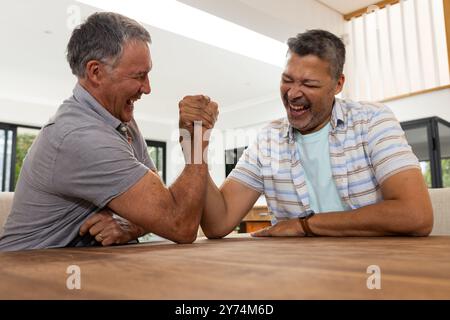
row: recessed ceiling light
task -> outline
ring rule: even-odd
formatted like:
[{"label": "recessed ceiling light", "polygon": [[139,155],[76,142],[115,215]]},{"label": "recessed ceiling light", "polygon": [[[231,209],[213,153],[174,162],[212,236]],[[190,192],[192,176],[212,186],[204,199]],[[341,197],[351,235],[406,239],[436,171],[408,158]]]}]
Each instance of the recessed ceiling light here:
[{"label": "recessed ceiling light", "polygon": [[174,0],[130,0],[126,1],[116,0],[77,0],[82,3],[107,11],[117,12],[125,15],[149,25],[168,31],[214,46],[239,54],[273,65],[281,67],[284,66],[287,45],[281,42],[200,10],[189,6]]}]

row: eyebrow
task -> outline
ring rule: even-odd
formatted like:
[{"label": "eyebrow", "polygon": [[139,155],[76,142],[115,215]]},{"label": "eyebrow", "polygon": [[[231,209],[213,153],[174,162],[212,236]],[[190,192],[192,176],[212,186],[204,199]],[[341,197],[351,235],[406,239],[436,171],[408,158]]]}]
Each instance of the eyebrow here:
[{"label": "eyebrow", "polygon": [[147,70],[149,71],[139,71],[131,74],[134,76],[140,76],[148,74],[151,70]]}]

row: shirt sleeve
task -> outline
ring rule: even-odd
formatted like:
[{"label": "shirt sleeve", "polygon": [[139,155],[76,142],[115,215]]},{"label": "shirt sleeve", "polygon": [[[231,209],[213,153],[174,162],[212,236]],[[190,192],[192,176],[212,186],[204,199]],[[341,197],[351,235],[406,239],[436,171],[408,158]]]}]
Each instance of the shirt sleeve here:
[{"label": "shirt sleeve", "polygon": [[129,128],[134,138],[135,137],[138,141],[139,145],[140,145],[137,151],[139,154],[139,160],[151,170],[156,172],[158,170],[157,169],[152,159],[150,158],[146,142],[140,131],[136,122],[134,118],[130,121],[129,126]]},{"label": "shirt sleeve", "polygon": [[385,180],[392,175],[407,169],[416,168],[420,168],[418,160],[407,141],[404,132],[392,111],[386,106],[381,106],[371,119],[368,130],[368,144],[369,154],[377,181],[381,184]]},{"label": "shirt sleeve", "polygon": [[236,181],[262,194],[264,191],[263,181],[261,169],[261,164],[258,159],[258,138],[256,141],[246,149],[244,151],[237,164],[230,174],[229,174],[228,178]]},{"label": "shirt sleeve", "polygon": [[110,201],[127,190],[136,183],[150,170],[134,156],[132,148],[125,140],[113,132],[107,133],[96,127],[92,128],[77,129],[65,136],[57,151],[52,180],[52,184],[56,193],[89,201],[99,207],[104,207]]}]

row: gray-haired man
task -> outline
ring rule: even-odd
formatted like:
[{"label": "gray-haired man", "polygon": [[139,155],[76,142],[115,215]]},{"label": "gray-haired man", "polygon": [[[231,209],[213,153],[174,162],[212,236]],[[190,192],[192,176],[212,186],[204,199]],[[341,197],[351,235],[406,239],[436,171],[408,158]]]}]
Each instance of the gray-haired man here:
[{"label": "gray-haired man", "polygon": [[[126,243],[149,231],[179,243],[187,243],[195,240],[203,207],[207,173],[207,164],[187,164],[178,179],[168,189],[163,185],[147,152],[145,142],[133,118],[134,103],[143,95],[151,92],[148,74],[152,67],[149,45],[151,39],[149,33],[135,21],[116,13],[95,13],[73,31],[68,47],[67,57],[73,73],[77,76],[78,82],[71,97],[62,104],[55,115],[42,129],[28,153],[17,184],[12,210],[0,239],[0,249],[5,251],[68,246],[106,245]],[[184,98],[180,103],[180,109],[187,105],[194,104],[209,111],[209,116],[204,116],[202,131],[212,127],[217,117],[217,104],[202,95]],[[205,150],[209,142],[205,141],[202,146]],[[119,217],[113,217],[110,210],[116,213]]]}]

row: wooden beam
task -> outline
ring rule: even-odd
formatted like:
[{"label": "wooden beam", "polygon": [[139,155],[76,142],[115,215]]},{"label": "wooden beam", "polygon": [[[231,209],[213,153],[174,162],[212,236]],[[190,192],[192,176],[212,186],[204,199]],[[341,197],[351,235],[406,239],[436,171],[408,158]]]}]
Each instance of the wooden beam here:
[{"label": "wooden beam", "polygon": [[[352,12],[344,15],[344,19],[348,21],[352,19],[350,18],[362,16],[365,13],[367,13],[367,9],[371,6],[367,7],[365,7]],[[374,4],[374,5],[379,7],[381,9],[390,4],[390,5],[395,4],[399,2],[399,0],[383,0],[385,1],[380,1]],[[443,0],[446,1],[448,0]]]},{"label": "wooden beam", "polygon": [[443,0],[443,6],[445,25],[446,34],[447,50],[447,56],[448,60],[449,72],[450,74],[450,0]]}]

